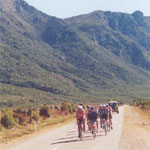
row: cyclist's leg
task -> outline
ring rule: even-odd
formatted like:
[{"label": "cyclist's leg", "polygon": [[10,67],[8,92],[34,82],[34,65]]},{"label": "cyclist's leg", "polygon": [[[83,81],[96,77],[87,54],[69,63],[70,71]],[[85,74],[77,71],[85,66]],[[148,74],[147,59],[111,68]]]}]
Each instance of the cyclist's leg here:
[{"label": "cyclist's leg", "polygon": [[81,124],[79,119],[77,120],[78,126],[78,134],[80,132]]},{"label": "cyclist's leg", "polygon": [[100,119],[100,125],[102,129],[102,116]]},{"label": "cyclist's leg", "polygon": [[85,133],[85,119],[83,119],[83,130]]},{"label": "cyclist's leg", "polygon": [[113,129],[112,122],[112,114],[110,120],[111,129]]},{"label": "cyclist's leg", "polygon": [[93,129],[93,123],[94,122],[90,121],[90,130],[92,133]]},{"label": "cyclist's leg", "polygon": [[98,132],[98,120],[96,120],[96,124],[97,130]]},{"label": "cyclist's leg", "polygon": [[106,122],[107,130],[109,126],[108,118],[108,115],[106,115],[106,119],[105,117]]},{"label": "cyclist's leg", "polygon": [[107,129],[110,130],[110,115],[108,113],[108,116],[107,119],[108,117],[107,122]]},{"label": "cyclist's leg", "polygon": [[102,116],[102,128],[104,128],[105,120],[104,116]]},{"label": "cyclist's leg", "polygon": [[100,126],[102,129],[103,120],[102,119],[102,115],[100,113]]}]

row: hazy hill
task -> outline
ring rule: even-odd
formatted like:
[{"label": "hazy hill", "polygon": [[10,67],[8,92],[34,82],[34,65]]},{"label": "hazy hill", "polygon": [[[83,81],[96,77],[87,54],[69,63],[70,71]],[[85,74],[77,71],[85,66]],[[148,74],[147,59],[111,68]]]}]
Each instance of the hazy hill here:
[{"label": "hazy hill", "polygon": [[104,100],[110,98],[117,98],[120,100],[130,99],[140,96],[150,96],[149,92],[150,88],[149,80],[150,66],[150,17],[143,16],[142,12],[137,11],[132,14],[118,13],[97,11],[89,14],[83,15],[62,20],[55,17],[49,16],[35,9],[22,0],[0,0],[0,86],[0,106],[9,106],[46,103],[57,103],[62,100],[81,101],[91,101]]}]

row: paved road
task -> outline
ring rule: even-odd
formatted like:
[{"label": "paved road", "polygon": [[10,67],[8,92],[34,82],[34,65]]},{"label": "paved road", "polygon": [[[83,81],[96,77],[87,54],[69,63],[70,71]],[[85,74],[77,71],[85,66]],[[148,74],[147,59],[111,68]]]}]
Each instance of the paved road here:
[{"label": "paved road", "polygon": [[119,145],[121,137],[123,123],[124,113],[124,107],[120,107],[120,111],[119,115],[115,113],[113,115],[113,125],[114,129],[108,133],[108,134],[106,137],[102,129],[100,129],[95,140],[93,140],[92,136],[87,130],[87,132],[84,136],[84,137],[83,141],[80,141],[77,137],[77,133],[76,129],[77,129],[76,123],[71,124],[63,126],[63,127],[48,132],[37,137],[27,141],[15,147],[10,149],[11,150],[97,150],[101,149],[108,150],[119,150]]}]

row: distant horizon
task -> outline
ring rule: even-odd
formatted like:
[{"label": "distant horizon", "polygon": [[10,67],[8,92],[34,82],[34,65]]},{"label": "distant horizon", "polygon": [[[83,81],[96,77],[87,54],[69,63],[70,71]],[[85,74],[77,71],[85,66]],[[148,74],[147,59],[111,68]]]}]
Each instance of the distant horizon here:
[{"label": "distant horizon", "polygon": [[150,11],[149,7],[150,3],[150,0],[143,0],[141,3],[141,0],[132,0],[132,2],[129,0],[123,1],[125,2],[120,2],[120,0],[115,0],[115,2],[113,2],[110,0],[104,0],[106,1],[100,0],[81,0],[83,1],[78,0],[74,1],[68,0],[61,0],[63,1],[56,0],[25,0],[28,4],[43,12],[44,13],[48,14],[48,15],[63,19],[81,15],[91,13],[97,11],[105,11],[118,12],[131,14],[136,11],[141,11],[144,15],[145,16],[149,16],[150,18]]}]

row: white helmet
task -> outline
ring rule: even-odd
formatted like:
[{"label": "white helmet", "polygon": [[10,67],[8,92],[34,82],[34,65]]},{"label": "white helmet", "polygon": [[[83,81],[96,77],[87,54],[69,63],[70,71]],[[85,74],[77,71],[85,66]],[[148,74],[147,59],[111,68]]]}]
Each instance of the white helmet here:
[{"label": "white helmet", "polygon": [[79,104],[78,109],[82,110],[80,109],[82,109],[84,108],[80,105]]}]

